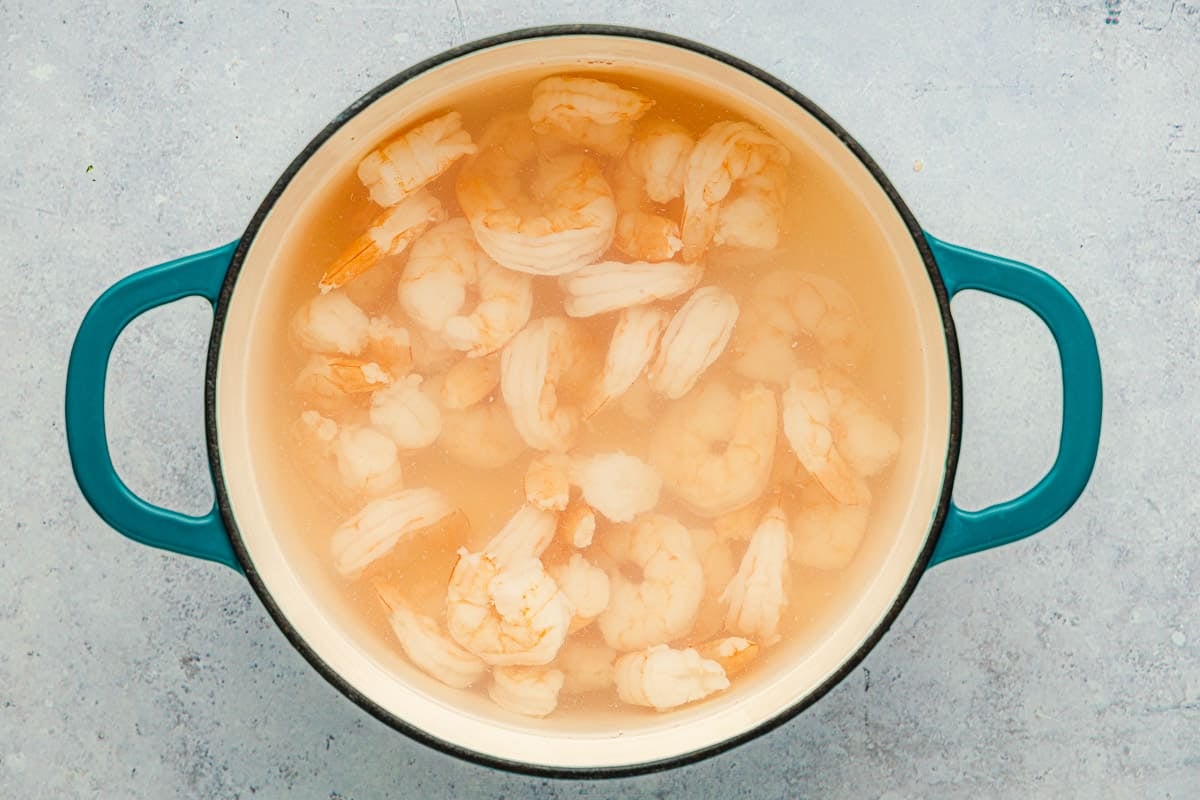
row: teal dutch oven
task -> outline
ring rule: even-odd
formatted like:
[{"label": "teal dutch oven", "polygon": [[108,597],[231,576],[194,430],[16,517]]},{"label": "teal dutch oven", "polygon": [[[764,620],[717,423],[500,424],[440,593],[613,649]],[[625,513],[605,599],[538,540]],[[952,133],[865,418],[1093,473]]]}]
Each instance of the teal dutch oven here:
[{"label": "teal dutch oven", "polygon": [[[950,244],[924,232],[884,174],[849,133],[800,93],[749,64],[690,41],[648,31],[596,26],[563,26],[520,31],[467,44],[414,66],[361,97],[320,132],[277,180],[238,241],[146,269],[119,281],[96,300],[80,326],[70,358],[66,390],[66,432],[76,480],[89,503],[108,524],[134,541],[223,564],[244,574],[274,620],[312,666],[353,701],[400,732],[456,756],[501,768],[542,775],[586,777],[637,773],[668,768],[713,755],[774,728],[809,706],[855,668],[893,622],[926,570],[940,562],[1017,541],[1051,525],[1072,506],[1088,482],[1097,452],[1101,418],[1101,374],[1095,340],[1085,314],[1063,285],[1031,266]],[[265,326],[297,245],[288,234],[323,185],[350,172],[360,157],[402,119],[430,113],[455,92],[498,75],[535,77],[555,71],[647,70],[665,81],[700,82],[818,160],[856,194],[893,261],[886,277],[904,314],[894,333],[912,343],[915,402],[906,410],[906,454],[895,469],[904,487],[874,522],[895,533],[861,568],[858,596],[819,639],[781,657],[722,695],[670,714],[625,715],[586,724],[568,714],[535,721],[503,715],[475,695],[459,696],[382,652],[288,549],[288,505],[261,453],[269,445],[252,367],[271,347]],[[962,420],[961,369],[949,300],[969,289],[1017,301],[1034,312],[1053,334],[1062,367],[1062,425],[1057,457],[1045,477],[1018,498],[969,512],[951,502]],[[117,477],[108,448],[104,416],[106,371],[112,347],[125,325],[152,308],[189,296],[203,296],[214,308],[205,386],[207,447],[217,502],[207,514],[191,517],[141,500]]]}]

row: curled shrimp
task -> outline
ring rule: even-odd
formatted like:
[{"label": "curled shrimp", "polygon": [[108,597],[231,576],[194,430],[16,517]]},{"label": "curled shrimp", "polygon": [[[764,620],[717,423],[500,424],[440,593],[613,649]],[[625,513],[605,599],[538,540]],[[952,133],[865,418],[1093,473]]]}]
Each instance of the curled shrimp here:
[{"label": "curled shrimp", "polygon": [[624,394],[643,373],[655,356],[661,336],[672,316],[665,310],[654,306],[631,306],[621,311],[612,335],[598,386],[585,406],[585,414],[590,417],[612,400]]},{"label": "curled shrimp", "polygon": [[534,458],[527,469],[524,478],[524,489],[526,500],[529,504],[541,509],[561,511],[566,509],[570,496],[570,460],[565,454],[549,453]]},{"label": "curled shrimp", "polygon": [[606,572],[589,561],[581,554],[575,552],[566,563],[550,567],[549,572],[561,590],[571,602],[574,613],[569,632],[573,633],[585,627],[604,611],[610,600],[610,578]]},{"label": "curled shrimp", "polygon": [[408,375],[373,394],[370,415],[371,424],[389,436],[400,448],[408,450],[424,448],[436,441],[441,432],[442,425],[441,414],[436,403],[420,386],[424,379],[418,375]]},{"label": "curled shrimp", "polygon": [[656,360],[647,373],[651,388],[671,399],[677,399],[689,392],[706,369],[721,355],[728,343],[739,315],[739,305],[730,293],[716,286],[707,286],[695,291],[673,317],[661,339]]},{"label": "curled shrimp", "polygon": [[353,575],[392,550],[400,539],[431,527],[455,514],[456,510],[444,495],[432,488],[415,488],[401,490],[389,496],[366,503],[360,511],[337,528],[330,540],[336,568],[344,575]]},{"label": "curled shrimp", "polygon": [[559,693],[564,685],[564,674],[561,670],[537,666],[496,666],[492,672],[492,682],[488,689],[489,697],[504,709],[527,716],[540,717],[548,716],[556,707]]},{"label": "curled shrimp", "polygon": [[342,286],[372,269],[386,257],[400,254],[432,225],[444,220],[447,214],[440,201],[427,191],[422,189],[408,196],[397,204],[387,209],[373,220],[367,232],[350,243],[327,269],[317,285],[321,293],[327,293]]},{"label": "curled shrimp", "polygon": [[494,392],[500,381],[500,366],[498,356],[485,358],[467,358],[451,366],[446,373],[439,392],[441,404],[448,409],[466,409],[484,401]]},{"label": "curled shrimp", "polygon": [[679,222],[666,215],[642,208],[645,200],[660,204],[668,203],[682,194],[689,156],[695,141],[685,128],[671,121],[660,119],[649,119],[641,122],[630,146],[616,166],[613,181],[619,212],[613,245],[630,259],[656,262],[668,260],[676,255],[683,246]]},{"label": "curled shrimp", "polygon": [[675,519],[661,514],[647,514],[638,518],[627,531],[611,531],[604,538],[604,547],[613,558],[641,570],[641,581],[634,581],[617,571],[610,574],[611,585],[609,605],[598,618],[597,623],[606,643],[619,650],[629,651],[676,639],[686,634],[691,628],[704,591],[703,571],[693,547],[689,531]]},{"label": "curled shrimp", "polygon": [[447,629],[454,640],[492,666],[544,665],[553,660],[566,638],[573,615],[572,605],[537,559],[527,559],[502,567],[498,559],[486,553],[471,553],[460,549],[460,557],[452,573],[447,591],[446,612]]},{"label": "curled shrimp", "polygon": [[367,345],[370,326],[369,316],[343,292],[331,292],[313,298],[299,309],[293,317],[292,328],[301,345],[312,352],[351,355],[359,355]]},{"label": "curled shrimp", "polygon": [[598,454],[577,460],[572,466],[573,482],[580,487],[583,500],[591,507],[613,522],[629,522],[638,515],[654,508],[658,503],[662,481],[657,469],[635,456],[617,451]]},{"label": "curled shrimp", "polygon": [[443,632],[433,618],[417,612],[397,589],[377,580],[374,584],[378,597],[388,613],[388,621],[401,647],[412,663],[432,677],[453,688],[467,688],[476,682],[487,670],[485,663],[458,645]]},{"label": "curled shrimp", "polygon": [[778,161],[770,164],[760,172],[746,178],[727,196],[720,209],[713,241],[717,245],[764,250],[772,250],[778,245],[786,201],[787,179],[786,166]]},{"label": "curled shrimp", "polygon": [[824,492],[807,490],[802,493],[798,509],[791,516],[793,543],[791,554],[792,561],[802,566],[827,571],[837,571],[849,565],[859,550],[867,532],[870,515],[870,501],[852,505],[841,504],[830,500]]},{"label": "curled shrimp", "polygon": [[689,157],[687,174],[684,185],[684,210],[682,232],[684,258],[692,262],[701,256],[716,234],[723,203],[738,185],[765,172],[772,174],[780,167],[786,167],[790,160],[790,153],[781,143],[748,122],[716,122],[700,137]]},{"label": "curled shrimp", "polygon": [[846,374],[834,369],[828,368],[820,371],[831,404],[834,435],[839,443],[838,448],[851,468],[866,479],[884,471],[896,458],[902,442],[895,429],[873,405],[866,400]]},{"label": "curled shrimp", "polygon": [[540,81],[533,89],[529,118],[536,132],[559,137],[569,143],[593,150],[605,156],[619,156],[629,145],[634,123],[653,105],[653,101],[639,93],[619,87],[615,84],[590,78],[554,76]]},{"label": "curled shrimp", "polygon": [[696,264],[684,264],[668,261],[658,263],[609,261],[590,265],[560,279],[559,284],[564,294],[563,308],[570,317],[587,317],[675,297],[691,291],[699,282],[703,275],[703,266]]},{"label": "curled shrimp", "polygon": [[668,408],[660,424],[651,435],[650,460],[659,470],[667,489],[703,517],[717,517],[755,500],[766,489],[775,452],[778,421],[778,410],[775,393],[761,386],[753,386],[736,395],[720,381],[710,381]]},{"label": "curled shrimp", "polygon": [[606,689],[613,685],[614,675],[614,663],[617,656],[616,651],[601,642],[584,641],[578,637],[573,637],[564,644],[554,663],[563,671],[565,677],[563,692],[570,694],[579,694]]},{"label": "curled shrimp", "polygon": [[369,318],[367,342],[364,354],[374,358],[393,378],[407,374],[412,368],[413,362],[411,337],[407,328],[395,324],[389,317],[381,315]]},{"label": "curled shrimp", "polygon": [[350,358],[314,354],[301,368],[293,384],[295,390],[310,403],[325,412],[332,413],[344,411],[354,396],[364,396],[387,386],[392,380],[391,375],[376,362]]},{"label": "curled shrimp", "polygon": [[[569,152],[540,159],[527,120],[509,115],[496,119],[481,139],[480,151],[464,164],[457,181],[457,197],[481,248],[507,269],[538,275],[562,275],[595,261],[610,245],[617,217],[612,192],[597,162],[582,154]],[[526,187],[523,174],[531,163],[535,172]]]},{"label": "curled shrimp", "polygon": [[834,426],[834,409],[839,396],[827,387],[819,371],[812,368],[802,368],[792,373],[782,398],[784,431],[791,448],[803,466],[830,495],[840,503],[854,505],[865,503],[869,498],[869,492],[862,476],[849,465],[841,452],[841,441]]},{"label": "curled shrimp", "polygon": [[461,410],[443,409],[441,413],[442,427],[439,444],[452,458],[466,466],[486,470],[498,469],[512,463],[527,450],[527,446],[513,425],[511,413],[498,398],[490,402],[483,402]]},{"label": "curled shrimp", "polygon": [[628,653],[617,660],[614,669],[614,677],[620,700],[634,705],[654,707],[658,712],[696,701],[727,688],[730,684],[721,665],[715,661],[704,658],[694,649],[679,650],[660,644],[639,652]]},{"label": "curled shrimp", "polygon": [[373,497],[380,496],[401,488],[403,483],[403,472],[399,462],[397,446],[389,437],[370,427],[354,425],[341,425],[332,444],[331,451],[344,487],[352,493]]},{"label": "curled shrimp", "polygon": [[476,151],[469,134],[462,127],[462,117],[458,112],[450,112],[402,132],[369,153],[359,164],[356,175],[369,191],[372,201],[383,207],[394,206],[444,173],[454,161]]},{"label": "curled shrimp", "polygon": [[[456,218],[432,228],[414,243],[398,287],[399,302],[406,313],[420,325],[443,338],[452,347],[476,358],[497,351],[528,321],[534,303],[531,276],[504,269],[479,247],[466,219]],[[479,298],[473,310],[466,307],[469,289]]]},{"label": "curled shrimp", "polygon": [[504,526],[492,537],[482,550],[502,568],[521,561],[538,559],[553,540],[557,527],[557,517],[554,513],[526,504],[519,508]]},{"label": "curled shrimp", "polygon": [[501,362],[501,394],[511,412],[515,428],[529,446],[539,450],[566,452],[574,442],[580,421],[580,409],[559,402],[558,382],[583,359],[583,344],[578,330],[571,321],[560,317],[547,317],[533,321],[514,337],[503,352]]},{"label": "curled shrimp", "polygon": [[591,545],[595,534],[597,525],[594,510],[580,498],[571,498],[560,516],[557,534],[559,538],[575,548],[585,548]]},{"label": "curled shrimp", "polygon": [[753,289],[744,322],[735,334],[731,350],[735,357],[734,369],[751,380],[785,384],[792,373],[806,362],[818,361],[851,367],[863,354],[866,344],[864,321],[854,301],[845,288],[832,279],[789,269],[781,269],[768,274]]},{"label": "curled shrimp", "polygon": [[786,517],[780,507],[776,506],[769,510],[755,531],[736,573],[720,596],[720,600],[728,609],[725,619],[726,628],[736,634],[750,637],[765,644],[771,644],[779,639],[779,626],[782,614],[787,605],[788,557],[791,537]]}]

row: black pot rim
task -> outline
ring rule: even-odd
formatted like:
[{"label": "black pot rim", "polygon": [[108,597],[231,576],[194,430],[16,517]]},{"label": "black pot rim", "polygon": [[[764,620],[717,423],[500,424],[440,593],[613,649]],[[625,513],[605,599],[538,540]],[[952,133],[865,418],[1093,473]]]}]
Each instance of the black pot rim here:
[{"label": "black pot rim", "polygon": [[[961,369],[957,339],[946,289],[922,229],[882,170],[850,134],[808,98],[779,79],[740,59],[689,39],[646,29],[611,25],[571,24],[525,28],[465,43],[411,66],[361,96],[337,116],[307,144],[281,175],[254,214],[238,244],[219,294],[208,350],[205,387],[206,444],[215,487],[216,502],[243,571],[273,620],[289,641],[317,672],[349,699],[388,726],[433,749],[475,764],[536,777],[586,779],[633,776],[671,769],[701,761],[727,751],[779,727],[819,700],[856,668],[890,628],[915,589],[928,564],[948,512],[961,441],[962,402]],[[950,427],[942,490],[926,543],[894,603],[865,642],[843,662],[839,669],[804,698],[747,731],[704,748],[658,760],[623,766],[595,768],[550,767],[492,757],[437,738],[378,706],[325,663],[292,626],[273,599],[249,555],[228,498],[218,445],[215,408],[217,368],[225,318],[248,248],[277,199],[314,152],[352,117],[394,88],[435,67],[469,53],[522,40],[573,35],[608,36],[641,39],[689,50],[736,68],[775,89],[814,116],[856,156],[882,188],[907,227],[919,251],[938,302],[946,341],[950,382]]]}]

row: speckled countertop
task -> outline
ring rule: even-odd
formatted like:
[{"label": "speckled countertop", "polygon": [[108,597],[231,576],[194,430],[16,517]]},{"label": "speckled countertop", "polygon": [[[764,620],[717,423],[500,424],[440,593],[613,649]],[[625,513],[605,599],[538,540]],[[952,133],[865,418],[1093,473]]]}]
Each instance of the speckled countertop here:
[{"label": "speckled countertop", "polygon": [[[1200,780],[1200,585],[1196,437],[1200,306],[1200,5],[1180,0],[977,3],[874,3],[803,11],[798,3],[534,2],[362,2],[109,4],[11,1],[0,4],[0,300],[8,377],[0,397],[0,796],[39,798],[393,798],[673,796],[870,798],[1189,797]],[[840,686],[792,723],[722,756],[665,774],[595,784],[548,781],[492,772],[431,751],[390,730],[340,696],[287,644],[241,578],[229,569],[135,546],[105,527],[82,499],[71,477],[62,427],[63,379],[69,346],[85,309],[104,288],[133,270],[236,238],[275,177],[318,129],[352,100],[399,69],[462,41],[534,23],[601,21],[653,27],[700,40],[753,61],[804,91],[851,131],[889,174],[924,226],[939,236],[1043,266],[1075,292],[1094,322],[1105,370],[1105,423],[1099,463],[1086,495],[1058,525],[1023,543],[942,565],[927,575],[890,634]],[[964,355],[966,425],[956,499],[968,508],[1008,497],[1034,482],[1053,459],[1060,402],[1051,339],[1027,311],[991,297],[963,296],[953,303]],[[194,299],[146,315],[127,330],[110,367],[109,430],[121,474],[150,500],[195,513],[211,504],[202,437],[203,356],[210,313]]]}]

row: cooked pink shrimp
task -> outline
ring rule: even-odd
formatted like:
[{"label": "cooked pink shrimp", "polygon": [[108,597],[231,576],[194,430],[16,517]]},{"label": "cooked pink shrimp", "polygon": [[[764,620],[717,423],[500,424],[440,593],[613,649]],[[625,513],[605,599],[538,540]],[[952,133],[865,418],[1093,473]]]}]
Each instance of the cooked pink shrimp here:
[{"label": "cooked pink shrimp", "polygon": [[343,292],[336,291],[314,297],[297,311],[292,320],[292,330],[303,347],[316,353],[342,354],[352,356],[360,354],[367,345],[370,323],[368,315]]},{"label": "cooked pink shrimp", "polygon": [[442,493],[430,488],[415,488],[402,490],[386,497],[368,502],[360,511],[338,527],[330,539],[336,567],[342,575],[352,575],[392,550],[401,538],[429,528],[454,514],[456,510]]},{"label": "cooked pink shrimp", "polygon": [[704,658],[717,662],[723,669],[727,676],[731,676],[746,669],[757,657],[760,649],[758,645],[751,641],[740,637],[725,637],[697,645],[696,650]]},{"label": "cooked pink shrimp", "polygon": [[553,540],[556,531],[558,519],[557,514],[526,504],[520,507],[503,527],[492,538],[483,548],[483,552],[495,560],[499,567],[504,568],[521,561],[539,558]]},{"label": "cooked pink shrimp", "polygon": [[[531,277],[501,267],[477,245],[468,221],[456,217],[428,231],[414,243],[398,288],[400,304],[408,315],[427,330],[439,335],[452,347],[474,357],[486,355],[502,348],[528,321],[534,302]],[[467,309],[468,290],[479,298],[474,309]]]},{"label": "cooked pink shrimp", "polygon": [[583,358],[583,345],[580,334],[572,321],[559,317],[546,317],[533,321],[514,337],[503,352],[501,362],[501,393],[512,414],[514,426],[528,445],[536,449],[564,453],[573,444],[580,421],[579,408],[560,404],[557,392],[557,382]]},{"label": "cooked pink shrimp", "polygon": [[695,291],[674,316],[662,336],[656,360],[647,372],[650,385],[656,391],[670,399],[678,399],[691,390],[701,375],[724,351],[732,334],[739,315],[738,303],[729,292],[716,286],[705,286]]},{"label": "cooked pink shrimp", "polygon": [[570,628],[571,634],[589,625],[608,605],[610,598],[610,578],[606,572],[589,561],[580,553],[574,553],[566,564],[551,566],[548,570],[562,591],[571,602],[574,613]]},{"label": "cooked pink shrimp", "polygon": [[380,600],[389,613],[388,620],[402,648],[413,664],[434,678],[454,688],[467,688],[476,682],[488,670],[484,662],[457,644],[442,632],[435,620],[414,610],[398,589],[378,580],[372,583]]},{"label": "cooked pink shrimp", "polygon": [[799,460],[828,493],[840,503],[854,505],[865,503],[870,496],[862,476],[847,463],[840,450],[841,444],[834,429],[834,406],[838,396],[832,395],[817,369],[803,368],[792,373],[782,399],[784,431],[788,441]]},{"label": "cooked pink shrimp", "polygon": [[391,375],[375,362],[343,357],[335,357],[313,354],[300,370],[294,382],[294,389],[308,401],[326,413],[339,413],[344,411],[354,396],[363,396],[387,386],[392,380]]},{"label": "cooked pink shrimp", "polygon": [[497,356],[481,358],[467,358],[450,367],[446,374],[440,390],[440,401],[446,409],[462,409],[469,408],[485,400],[494,392],[500,382],[500,364]]},{"label": "cooked pink shrimp", "polygon": [[613,332],[599,384],[585,405],[585,414],[590,417],[612,400],[624,394],[644,372],[653,359],[658,349],[660,339],[672,316],[665,310],[655,306],[632,306],[622,310]]},{"label": "cooked pink shrimp", "polygon": [[859,550],[867,532],[870,515],[870,500],[854,505],[844,505],[831,500],[821,490],[813,491],[807,489],[802,493],[798,507],[790,518],[794,537],[791,558],[795,563],[811,568],[830,571],[842,569],[849,565]]},{"label": "cooked pink shrimp", "polygon": [[620,700],[634,705],[654,707],[658,712],[696,701],[729,687],[729,682],[721,665],[715,661],[704,658],[694,649],[677,650],[662,643],[639,652],[628,653],[617,660],[613,671]]},{"label": "cooked pink shrimp", "polygon": [[590,265],[560,279],[559,284],[564,294],[563,308],[570,317],[587,317],[679,296],[689,291],[697,285],[703,275],[703,267],[697,264],[682,264],[668,261],[659,263],[639,262],[602,262]]},{"label": "cooked pink shrimp", "polygon": [[688,159],[695,142],[685,128],[671,121],[660,119],[648,119],[641,123],[628,150],[615,168],[613,182],[619,213],[613,245],[630,259],[655,262],[667,260],[675,256],[683,246],[678,220],[642,207],[646,200],[661,204],[666,203],[682,194]]},{"label": "cooked pink shrimp", "polygon": [[723,203],[740,184],[761,174],[774,175],[778,167],[786,167],[790,160],[790,152],[780,143],[750,123],[725,121],[713,124],[700,138],[689,156],[687,177],[684,186],[684,212],[682,232],[684,258],[692,262],[701,256],[716,234]]},{"label": "cooked pink shrimp", "polygon": [[633,581],[618,571],[611,574],[610,602],[596,622],[607,644],[619,650],[633,650],[676,639],[686,634],[691,628],[704,591],[703,570],[694,550],[689,531],[675,519],[659,514],[646,514],[637,519],[628,531],[611,531],[603,537],[603,547],[616,561],[628,563],[641,570],[641,581]]},{"label": "cooked pink shrimp", "polygon": [[[538,275],[562,275],[594,262],[610,245],[616,221],[616,209],[611,190],[598,164],[586,155],[568,152],[537,160],[537,149],[527,120],[509,115],[496,119],[481,139],[480,152],[464,164],[457,181],[457,197],[480,246],[496,261],[511,270]],[[527,188],[524,184],[523,174],[532,163],[535,172]]]},{"label": "cooked pink shrimp", "polygon": [[787,605],[788,557],[791,537],[786,517],[778,506],[769,510],[753,534],[737,571],[719,598],[728,607],[725,625],[732,633],[747,636],[769,645],[779,639],[778,631],[782,614]]},{"label": "cooked pink shrimp", "polygon": [[374,267],[386,257],[400,254],[432,225],[445,219],[446,213],[439,200],[426,190],[419,190],[377,216],[367,232],[350,243],[323,275],[318,284],[320,291],[325,293],[342,286]]},{"label": "cooked pink shrimp", "polygon": [[474,153],[476,149],[468,132],[463,131],[461,113],[450,112],[400,133],[368,154],[358,165],[357,174],[364,186],[368,188],[372,200],[380,206],[389,207],[395,205],[442,174],[460,157]]},{"label": "cooked pink shrimp", "polygon": [[619,156],[629,144],[635,122],[653,105],[653,101],[641,94],[604,81],[580,77],[553,76],[542,80],[534,87],[529,117],[535,131],[559,137],[571,144],[579,145],[607,156]]},{"label": "cooked pink shrimp", "polygon": [[489,696],[496,704],[509,711],[527,716],[544,717],[551,713],[557,706],[558,695],[564,684],[564,674],[561,670],[537,666],[496,666],[492,672],[492,682],[488,689]]}]

